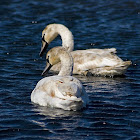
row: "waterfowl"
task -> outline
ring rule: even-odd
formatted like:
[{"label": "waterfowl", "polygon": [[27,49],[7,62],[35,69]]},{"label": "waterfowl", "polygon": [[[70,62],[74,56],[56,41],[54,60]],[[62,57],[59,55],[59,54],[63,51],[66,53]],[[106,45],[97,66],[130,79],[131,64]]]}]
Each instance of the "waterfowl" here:
[{"label": "waterfowl", "polygon": [[[131,61],[124,61],[115,54],[116,53],[116,49],[115,48],[105,49],[95,49],[79,50],[73,51],[74,47],[74,43],[73,36],[71,32],[68,28],[61,24],[49,24],[42,32],[42,45],[40,53],[40,56],[42,56],[45,51],[50,43],[59,35],[61,36],[62,42],[62,47],[66,49],[69,53],[70,52],[74,60],[74,63],[73,74],[81,74],[86,75],[91,74],[97,76],[111,76],[122,75],[126,72],[127,68],[131,65]],[[54,65],[51,69],[53,71],[59,71],[60,69],[60,64],[56,64],[58,65]]]},{"label": "waterfowl", "polygon": [[81,83],[78,79],[72,76],[73,63],[73,59],[69,52],[67,52],[64,48],[60,47],[55,47],[48,51],[48,52],[46,56],[47,64],[42,74],[42,75],[46,75],[47,71],[49,71],[52,66],[60,62],[61,64],[61,68],[59,74],[54,76],[46,77],[40,80],[37,84],[34,90],[32,91],[31,96],[31,101],[42,106],[49,106],[53,108],[60,108],[66,110],[72,110],[74,111],[79,110],[85,107],[88,103],[88,98],[87,94],[84,89],[84,88]]}]

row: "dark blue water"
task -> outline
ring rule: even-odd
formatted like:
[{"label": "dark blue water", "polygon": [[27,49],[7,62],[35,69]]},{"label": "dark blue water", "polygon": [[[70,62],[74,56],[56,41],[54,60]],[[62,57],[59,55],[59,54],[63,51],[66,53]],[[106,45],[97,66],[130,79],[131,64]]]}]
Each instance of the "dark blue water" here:
[{"label": "dark blue water", "polygon": [[[5,140],[27,140],[31,139],[35,140],[44,139],[60,139],[69,140],[73,139],[86,140],[106,140],[110,139],[115,140],[136,140],[140,139],[140,58],[140,0],[134,0],[82,0],[75,1],[59,0],[48,1],[44,0],[1,0],[0,3],[0,85],[0,139]],[[90,99],[89,107],[84,110],[76,112],[59,110],[60,109],[52,109],[35,105],[30,100],[30,95],[36,84],[42,77],[40,75],[45,66],[45,58],[39,58],[39,54],[41,45],[41,33],[45,26],[51,23],[60,23],[66,25],[73,33],[75,41],[75,49],[100,48],[109,48],[114,47],[117,49],[118,55],[124,60],[132,60],[133,64],[126,73],[125,77],[108,78],[100,77],[91,77],[77,76],[82,82],[87,92]],[[51,43],[50,47],[61,45],[60,36],[55,41]]]}]

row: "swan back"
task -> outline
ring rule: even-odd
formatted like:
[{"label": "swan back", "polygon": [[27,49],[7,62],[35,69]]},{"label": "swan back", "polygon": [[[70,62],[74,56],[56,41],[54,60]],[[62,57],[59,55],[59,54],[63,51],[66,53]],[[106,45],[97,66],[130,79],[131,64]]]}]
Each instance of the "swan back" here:
[{"label": "swan back", "polygon": [[44,78],[38,82],[35,88],[32,92],[31,97],[31,101],[42,106],[47,106],[55,108],[60,108],[66,110],[75,110],[73,111],[79,110],[85,107],[88,103],[89,102],[88,97],[82,85],[79,80],[71,76],[64,76],[66,77],[60,76],[50,76],[52,77],[48,77]]}]

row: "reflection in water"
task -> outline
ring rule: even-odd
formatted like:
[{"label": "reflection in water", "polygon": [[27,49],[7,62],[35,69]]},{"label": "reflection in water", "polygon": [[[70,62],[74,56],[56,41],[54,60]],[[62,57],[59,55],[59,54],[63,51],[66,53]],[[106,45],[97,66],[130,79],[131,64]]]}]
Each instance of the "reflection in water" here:
[{"label": "reflection in water", "polygon": [[46,129],[50,131],[50,129],[52,133],[56,133],[53,131],[57,131],[58,130],[63,132],[64,131],[71,131],[71,127],[76,127],[79,121],[79,119],[75,119],[73,118],[81,117],[83,115],[82,111],[67,111],[60,109],[45,107],[40,106],[36,105],[35,105],[34,109],[31,110],[34,111],[36,115],[42,116],[43,114],[43,119],[32,120],[32,122],[38,126],[39,126],[45,130],[46,130]]},{"label": "reflection in water", "polygon": [[40,126],[40,127],[45,129],[46,125],[45,123],[40,121],[34,120],[32,120],[33,123],[39,126]]},{"label": "reflection in water", "polygon": [[66,111],[62,109],[58,109],[54,108],[46,107],[35,105],[37,106],[33,109],[36,113],[37,111],[37,114],[46,116],[53,119],[54,118],[59,117],[63,118],[64,117],[68,117],[77,115],[81,114],[81,112],[75,111]]},{"label": "reflection in water", "polygon": [[99,92],[113,91],[118,89],[119,88],[123,88],[123,84],[130,83],[131,80],[127,79],[124,77],[108,78],[110,77],[87,77],[76,75],[77,78],[82,82],[84,86],[86,86],[87,91],[88,89],[88,88],[92,86],[93,89]]},{"label": "reflection in water", "polygon": [[112,77],[100,77],[88,76],[74,75],[76,77],[82,81],[83,82],[99,82],[97,81],[105,83],[103,82],[112,82],[116,83],[117,81],[120,82],[124,82],[129,80],[128,78],[127,80],[125,76],[110,78]]}]

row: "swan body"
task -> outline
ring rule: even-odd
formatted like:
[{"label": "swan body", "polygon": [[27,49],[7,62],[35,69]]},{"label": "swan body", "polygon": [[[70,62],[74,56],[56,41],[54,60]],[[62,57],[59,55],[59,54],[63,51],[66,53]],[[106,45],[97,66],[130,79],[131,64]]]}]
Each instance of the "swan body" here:
[{"label": "swan body", "polygon": [[[122,61],[117,55],[107,52],[105,52],[101,55],[91,51],[87,50],[79,50],[71,52],[71,54],[74,59],[74,65],[73,74],[74,74],[90,75],[91,74],[97,76],[109,76],[120,75],[124,74],[127,68],[131,63],[130,61]],[[51,70],[56,71],[58,71],[60,68],[60,63],[59,63],[55,65],[54,65]]]},{"label": "swan body", "polygon": [[[131,61],[124,61],[115,54],[116,53],[116,49],[115,48],[105,49],[95,49],[79,50],[73,51],[74,47],[74,43],[73,36],[71,32],[68,28],[61,24],[51,24],[47,26],[46,27],[42,32],[42,45],[41,49],[40,56],[42,56],[46,49],[49,44],[59,35],[61,36],[62,42],[62,47],[66,49],[69,53],[70,52],[74,60],[74,63],[73,74],[81,74],[86,75],[90,73],[90,74],[100,76],[109,76],[122,75],[126,72],[127,68],[131,65]],[[60,63],[57,63],[59,64],[53,66],[51,69],[53,71],[59,71],[60,69]]]},{"label": "swan body", "polygon": [[75,110],[73,111],[79,110],[85,107],[88,103],[88,97],[80,81],[76,78],[72,76],[72,67],[73,63],[71,55],[67,52],[66,52],[64,48],[61,48],[55,47],[48,52],[46,57],[47,59],[47,65],[43,72],[43,75],[47,74],[46,73],[50,68],[50,67],[54,65],[60,61],[61,63],[61,68],[59,74],[54,76],[46,77],[40,80],[37,84],[34,90],[32,91],[31,96],[31,101],[38,104],[42,106],[49,106],[53,108],[60,108],[66,110]]}]

